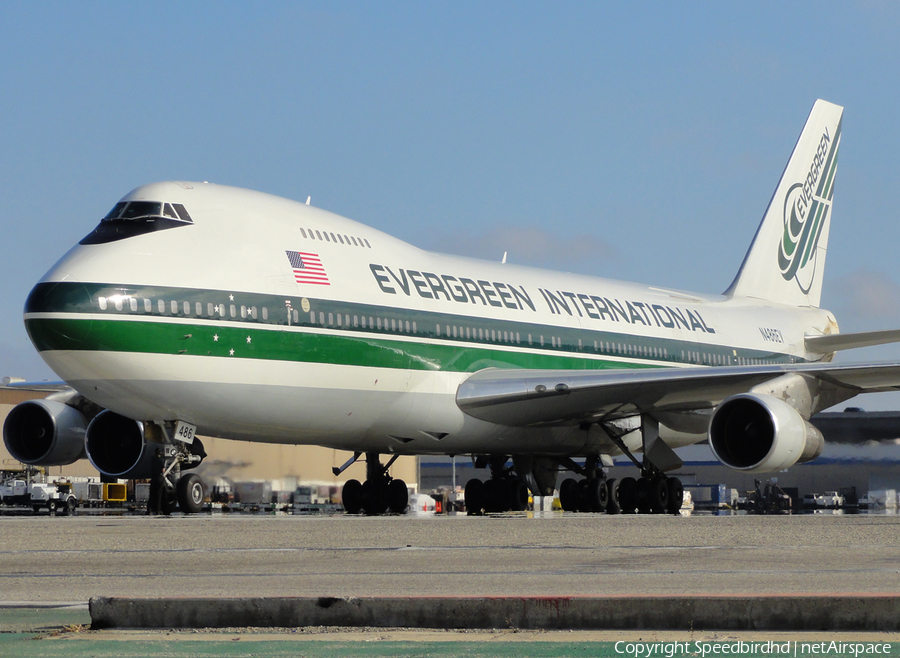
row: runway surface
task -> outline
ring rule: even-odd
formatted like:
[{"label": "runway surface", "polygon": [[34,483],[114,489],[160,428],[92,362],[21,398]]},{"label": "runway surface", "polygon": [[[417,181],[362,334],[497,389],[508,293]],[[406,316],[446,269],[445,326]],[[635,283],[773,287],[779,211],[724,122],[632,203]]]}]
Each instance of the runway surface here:
[{"label": "runway surface", "polygon": [[546,596],[806,594],[900,593],[900,517],[875,515],[731,516],[609,516],[548,513],[544,516],[456,517],[382,517],[249,515],[147,516],[0,517],[0,600],[11,602],[87,601],[90,597],[413,596]]}]

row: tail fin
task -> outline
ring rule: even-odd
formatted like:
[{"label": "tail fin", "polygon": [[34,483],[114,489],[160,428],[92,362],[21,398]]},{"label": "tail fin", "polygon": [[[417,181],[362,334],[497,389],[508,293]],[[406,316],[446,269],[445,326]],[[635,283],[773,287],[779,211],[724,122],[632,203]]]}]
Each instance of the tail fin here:
[{"label": "tail fin", "polygon": [[753,297],[787,305],[819,307],[838,152],[840,141],[843,108],[818,99],[813,107],[737,276],[725,294],[731,296]]}]

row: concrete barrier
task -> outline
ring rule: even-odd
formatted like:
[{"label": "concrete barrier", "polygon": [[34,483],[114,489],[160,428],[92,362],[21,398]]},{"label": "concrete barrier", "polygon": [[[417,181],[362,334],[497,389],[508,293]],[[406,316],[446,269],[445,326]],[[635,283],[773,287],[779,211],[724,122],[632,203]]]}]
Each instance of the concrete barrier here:
[{"label": "concrete barrier", "polygon": [[392,627],[458,629],[514,628],[524,629],[623,630],[691,630],[900,631],[900,596],[858,595],[822,596],[771,596],[599,597],[367,597],[339,598],[317,597],[229,598],[91,598],[89,607],[93,628],[191,628],[332,626],[355,627]]}]

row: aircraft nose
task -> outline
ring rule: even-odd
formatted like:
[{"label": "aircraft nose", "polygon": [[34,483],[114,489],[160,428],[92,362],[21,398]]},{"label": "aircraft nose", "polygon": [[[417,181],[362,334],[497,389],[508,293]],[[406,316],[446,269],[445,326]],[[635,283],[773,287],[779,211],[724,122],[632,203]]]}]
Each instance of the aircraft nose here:
[{"label": "aircraft nose", "polygon": [[29,293],[25,306],[25,326],[31,340],[37,350],[41,352],[52,350],[76,350],[89,348],[92,321],[90,314],[96,310],[91,290],[84,283],[70,279],[62,281],[39,282]]}]

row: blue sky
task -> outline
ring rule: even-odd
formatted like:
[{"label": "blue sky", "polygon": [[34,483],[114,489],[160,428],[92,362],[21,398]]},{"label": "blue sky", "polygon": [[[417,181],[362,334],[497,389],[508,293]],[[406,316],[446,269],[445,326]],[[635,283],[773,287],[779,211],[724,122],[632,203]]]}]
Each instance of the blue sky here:
[{"label": "blue sky", "polygon": [[[143,183],[168,179],[202,180],[245,187],[299,199],[385,230],[424,248],[498,259],[507,250],[511,261],[705,292],[722,292],[732,280],[813,102],[819,97],[846,106],[823,301],[847,331],[900,327],[900,229],[894,195],[897,185],[900,4],[891,2],[738,3],[470,2],[381,2],[7,3],[0,4],[0,190],[3,230],[0,246],[0,374],[36,379],[54,378],[28,342],[20,314],[26,295],[37,279],[125,193]],[[843,355],[842,359],[900,359],[900,347],[887,347]]]}]

